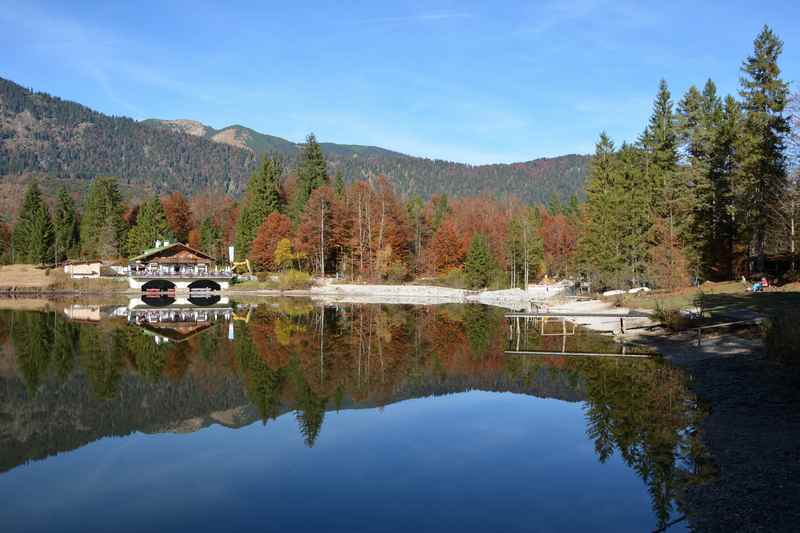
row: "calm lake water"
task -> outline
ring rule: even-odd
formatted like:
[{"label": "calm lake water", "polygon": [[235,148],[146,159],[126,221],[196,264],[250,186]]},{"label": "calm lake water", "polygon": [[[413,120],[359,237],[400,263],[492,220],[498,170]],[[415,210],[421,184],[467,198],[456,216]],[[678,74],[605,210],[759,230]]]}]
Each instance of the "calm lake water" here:
[{"label": "calm lake water", "polygon": [[[0,311],[0,524],[4,531],[202,531],[235,530],[284,531],[650,531],[683,515],[675,499],[682,487],[699,477],[702,452],[693,431],[701,415],[681,373],[658,360],[509,354],[505,350],[618,353],[622,348],[611,339],[556,322],[512,321],[496,308],[458,305],[429,306],[343,305],[325,307],[302,300],[276,300],[252,306],[213,298],[195,300],[132,301],[126,305],[53,304],[51,311]],[[668,530],[682,530],[685,521]]]}]

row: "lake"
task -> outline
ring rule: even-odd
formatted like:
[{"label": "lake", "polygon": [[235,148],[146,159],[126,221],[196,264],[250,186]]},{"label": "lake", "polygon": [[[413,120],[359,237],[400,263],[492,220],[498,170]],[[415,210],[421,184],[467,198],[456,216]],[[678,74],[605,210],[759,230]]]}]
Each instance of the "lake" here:
[{"label": "lake", "polygon": [[[703,452],[695,431],[703,416],[682,372],[655,358],[566,356],[559,353],[648,353],[562,322],[506,319],[502,310],[483,306],[323,305],[299,299],[265,300],[250,304],[210,297],[96,304],[52,303],[45,311],[0,311],[0,520],[4,531],[207,531],[230,530],[289,531],[649,531],[681,518],[680,489],[703,476]],[[685,529],[684,520],[668,531]]]}]

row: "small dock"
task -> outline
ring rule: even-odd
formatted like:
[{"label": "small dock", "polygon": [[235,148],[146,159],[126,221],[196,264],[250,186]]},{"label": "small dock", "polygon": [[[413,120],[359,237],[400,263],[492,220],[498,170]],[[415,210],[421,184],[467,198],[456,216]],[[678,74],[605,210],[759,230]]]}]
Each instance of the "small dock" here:
[{"label": "small dock", "polygon": [[[595,357],[640,358],[651,358],[654,354],[641,352],[641,348],[632,348],[623,343],[618,351],[608,352],[579,352],[567,350],[567,338],[576,336],[581,319],[600,320],[612,327],[608,332],[625,334],[625,319],[634,319],[639,321],[650,317],[646,313],[634,311],[625,313],[603,312],[586,312],[580,313],[552,312],[512,312],[504,315],[509,321],[509,344],[514,346],[504,351],[510,355],[546,356]],[[522,339],[527,337],[528,331],[540,337],[561,337],[561,350],[547,350],[527,349]]]},{"label": "small dock", "polygon": [[649,318],[648,314],[643,312],[633,311],[628,313],[561,313],[555,312],[551,313],[543,312],[533,312],[529,313],[523,312],[509,313],[504,316],[507,318],[582,318],[587,317],[610,318]]},{"label": "small dock", "polygon": [[640,320],[649,318],[649,314],[639,311],[631,311],[624,313],[596,312],[571,313],[561,312],[516,312],[504,314],[506,318],[512,320],[517,323],[521,320],[526,322],[540,323],[542,328],[542,333],[544,333],[544,324],[553,319],[577,324],[580,319],[588,319],[594,321],[601,320],[610,327],[607,331],[617,334],[624,334],[626,330],[625,323],[626,319]]},{"label": "small dock", "polygon": [[557,356],[580,357],[600,357],[623,358],[652,358],[655,354],[635,353],[626,353],[625,346],[620,353],[586,352],[573,352],[551,351],[538,351],[516,350],[505,350],[504,354],[513,355],[540,356]]}]

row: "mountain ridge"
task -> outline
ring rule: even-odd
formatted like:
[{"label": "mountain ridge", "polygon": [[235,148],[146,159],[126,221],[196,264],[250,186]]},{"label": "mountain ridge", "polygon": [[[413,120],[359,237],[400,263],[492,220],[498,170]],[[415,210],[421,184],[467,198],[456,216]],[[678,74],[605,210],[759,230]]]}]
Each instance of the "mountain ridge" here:
[{"label": "mountain ridge", "polygon": [[[84,105],[25,88],[9,80],[0,77],[0,207],[13,211],[21,198],[17,191],[34,178],[57,185],[64,184],[76,192],[85,192],[90,179],[98,175],[117,175],[127,195],[139,197],[152,193],[162,194],[177,190],[187,194],[209,189],[239,197],[263,153],[275,152],[285,156],[290,173],[303,145],[235,124],[218,130],[193,119],[149,119],[137,121],[130,118],[105,115]],[[589,156],[573,154],[509,164],[474,165],[417,157],[375,146],[320,142],[327,159],[330,175],[341,172],[347,181],[386,175],[401,195],[419,194],[425,199],[439,192],[454,196],[482,194],[514,195],[527,202],[544,202],[554,194],[566,199],[573,194],[582,195]]]}]

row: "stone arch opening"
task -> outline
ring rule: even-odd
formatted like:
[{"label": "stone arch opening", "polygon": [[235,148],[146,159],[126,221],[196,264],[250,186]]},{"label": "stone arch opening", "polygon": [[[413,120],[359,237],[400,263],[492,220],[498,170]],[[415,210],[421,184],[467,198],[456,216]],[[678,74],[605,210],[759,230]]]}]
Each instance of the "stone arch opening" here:
[{"label": "stone arch opening", "polygon": [[169,281],[161,279],[155,279],[147,282],[142,285],[142,291],[152,291],[167,292],[174,291],[176,288],[175,284]]},{"label": "stone arch opening", "polygon": [[217,282],[210,280],[205,279],[201,279],[190,283],[188,287],[190,291],[217,291],[221,290],[221,286]]}]

